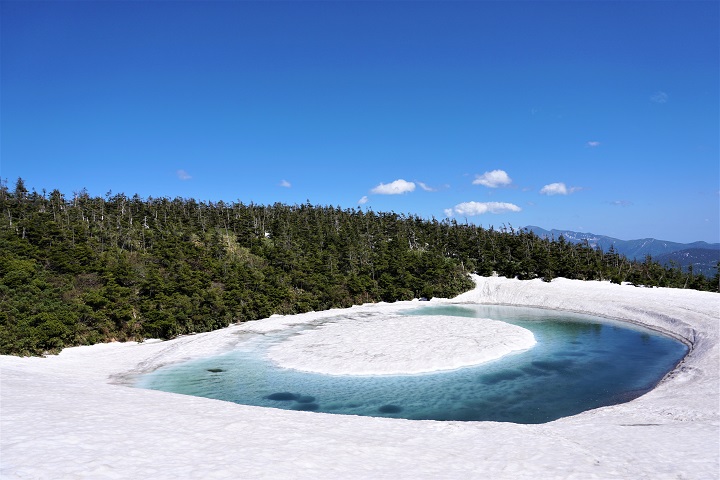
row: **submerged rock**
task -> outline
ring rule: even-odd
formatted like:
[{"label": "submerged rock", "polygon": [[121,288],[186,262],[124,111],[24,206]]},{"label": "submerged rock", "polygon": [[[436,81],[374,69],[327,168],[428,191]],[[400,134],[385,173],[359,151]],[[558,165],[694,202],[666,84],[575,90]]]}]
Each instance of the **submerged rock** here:
[{"label": "submerged rock", "polygon": [[500,372],[489,374],[483,375],[481,378],[481,383],[489,385],[493,385],[503,381],[512,380],[517,378],[523,375],[523,372],[516,370],[506,370]]},{"label": "submerged rock", "polygon": [[377,409],[381,413],[398,413],[402,411],[404,409],[400,406],[391,404],[387,404],[382,406]]},{"label": "submerged rock", "polygon": [[561,372],[565,371],[571,367],[574,362],[568,359],[569,360],[555,360],[533,361],[531,365],[542,370],[551,371],[556,371]]},{"label": "submerged rock", "polygon": [[296,400],[300,397],[294,393],[288,392],[277,392],[263,397],[270,400],[283,401],[291,401]]}]

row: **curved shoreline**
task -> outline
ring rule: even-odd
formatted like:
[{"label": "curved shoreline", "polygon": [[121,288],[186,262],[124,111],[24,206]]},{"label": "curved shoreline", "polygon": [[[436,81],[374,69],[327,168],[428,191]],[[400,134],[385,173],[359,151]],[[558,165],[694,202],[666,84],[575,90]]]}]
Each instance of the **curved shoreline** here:
[{"label": "curved shoreline", "polygon": [[609,316],[604,314],[597,313],[584,310],[578,310],[558,308],[553,308],[545,306],[531,304],[521,305],[510,303],[482,303],[482,304],[471,302],[452,302],[453,305],[483,305],[498,306],[535,308],[543,310],[564,312],[582,315],[589,315],[594,316],[612,321],[633,325],[645,328],[674,339],[682,343],[689,348],[688,354],[694,349],[694,342],[685,336],[663,327],[656,325],[651,325],[635,320],[626,318]]},{"label": "curved shoreline", "polygon": [[[343,314],[343,310],[271,318],[165,342],[109,344],[73,348],[49,358],[0,357],[0,445],[3,460],[0,470],[1,478],[119,477],[128,478],[300,478],[304,479],[453,478],[533,479],[538,478],[665,478],[716,479],[720,470],[720,365],[719,342],[720,294],[670,289],[653,289],[560,279],[548,283],[476,276],[476,289],[453,299],[431,300],[436,304],[500,304],[562,310],[593,315],[640,325],[685,339],[692,345],[682,362],[652,390],[631,402],[600,408],[537,426],[502,423],[415,421],[277,410],[109,384],[112,376],[168,363],[214,354],[237,342],[237,334],[275,331]],[[352,313],[398,312],[417,302],[355,306]]]},{"label": "curved shoreline", "polygon": [[[661,385],[678,373],[678,370],[694,356],[698,340],[697,332],[693,327],[684,333],[674,329],[672,324],[668,324],[673,318],[652,308],[643,312],[655,321],[635,318],[627,313],[612,315],[594,308],[569,308],[536,303],[532,301],[516,302],[491,302],[492,305],[521,306],[551,310],[559,310],[574,313],[594,315],[612,320],[644,327],[680,341],[688,347],[688,351],[682,359],[654,386],[653,390]],[[708,292],[701,292],[662,288],[651,288],[620,285],[605,283],[605,287],[617,291],[617,287],[635,289],[635,292],[640,292],[655,296],[655,293],[670,292],[674,293],[685,292],[699,297],[704,296],[715,300],[716,305],[720,305],[720,295]],[[508,283],[517,285],[517,282],[523,282],[516,279],[508,279],[496,277],[475,277],[476,283],[495,284],[502,281],[506,289]],[[478,304],[488,304],[484,301],[459,300],[465,297],[472,296],[476,292],[478,288],[460,295],[451,301],[455,303]],[[718,336],[717,325],[711,325],[716,340]],[[720,321],[720,307],[716,307],[717,317]],[[603,282],[581,282],[585,287],[587,283],[603,284]],[[572,282],[574,281],[560,278],[558,282]],[[539,283],[539,280],[533,280],[529,282]],[[717,340],[714,348],[717,350]]]}]

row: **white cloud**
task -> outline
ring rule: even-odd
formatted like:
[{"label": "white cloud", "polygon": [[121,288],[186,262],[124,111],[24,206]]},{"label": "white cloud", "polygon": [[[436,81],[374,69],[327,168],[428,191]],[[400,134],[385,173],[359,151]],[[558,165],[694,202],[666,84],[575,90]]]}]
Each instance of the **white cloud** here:
[{"label": "white cloud", "polygon": [[279,186],[287,188],[289,188],[291,187],[291,183],[284,179],[280,182]]},{"label": "white cloud", "polygon": [[367,196],[363,196],[363,197],[359,199],[358,204],[362,205],[367,203],[369,199],[368,198]]},{"label": "white cloud", "polygon": [[177,177],[181,180],[188,180],[192,178],[185,170],[181,169],[179,170],[177,170],[176,173]]},{"label": "white cloud", "polygon": [[392,195],[401,194],[414,191],[416,186],[414,182],[408,182],[402,179],[398,179],[388,184],[381,183],[377,186],[372,189],[370,193],[379,194]]},{"label": "white cloud", "polygon": [[541,194],[552,195],[567,195],[573,193],[582,189],[582,187],[567,187],[563,182],[558,182],[550,184],[544,186],[540,191]]},{"label": "white cloud", "polygon": [[485,187],[495,188],[499,186],[509,185],[512,181],[506,172],[502,170],[495,170],[486,172],[482,175],[476,175],[476,179],[472,182],[475,186],[476,184],[487,186]]},{"label": "white cloud", "polygon": [[601,142],[597,141],[588,141],[586,145],[593,148],[597,147],[601,145]]},{"label": "white cloud", "polygon": [[611,205],[623,207],[627,207],[633,205],[633,203],[629,201],[623,200],[616,200],[609,203],[611,204]]},{"label": "white cloud", "polygon": [[468,216],[473,216],[488,213],[498,214],[508,212],[517,212],[521,211],[521,208],[511,203],[499,202],[477,202],[471,201],[458,204],[450,209],[445,209],[446,216],[451,216],[454,214]]},{"label": "white cloud", "polygon": [[433,188],[422,182],[419,182],[418,180],[417,185],[418,185],[425,191],[431,191],[429,192],[435,191],[437,190]]},{"label": "white cloud", "polygon": [[668,100],[668,94],[664,92],[660,91],[653,94],[650,98],[650,100],[655,103],[660,103],[662,104],[667,102]]}]

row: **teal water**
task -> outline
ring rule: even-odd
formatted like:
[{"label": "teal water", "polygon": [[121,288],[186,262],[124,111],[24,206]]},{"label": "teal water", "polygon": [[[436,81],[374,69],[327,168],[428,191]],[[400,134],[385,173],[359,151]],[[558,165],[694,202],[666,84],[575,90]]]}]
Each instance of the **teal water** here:
[{"label": "teal water", "polygon": [[428,374],[381,376],[335,376],[300,372],[278,367],[264,357],[265,350],[297,331],[251,337],[233,351],[217,356],[162,368],[139,378],[135,386],[259,406],[319,412],[412,419],[511,422],[529,424],[546,422],[595,408],[629,401],[651,390],[686,354],[688,348],[678,341],[647,329],[596,317],[548,310],[499,306],[427,306],[404,312],[409,315],[445,315],[502,320],[532,330],[538,343],[534,348],[478,366]]}]

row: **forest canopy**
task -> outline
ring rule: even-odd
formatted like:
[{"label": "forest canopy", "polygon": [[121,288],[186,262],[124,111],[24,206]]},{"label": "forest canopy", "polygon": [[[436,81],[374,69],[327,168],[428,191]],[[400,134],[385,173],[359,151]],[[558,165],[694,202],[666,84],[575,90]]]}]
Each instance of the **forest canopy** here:
[{"label": "forest canopy", "polygon": [[222,328],[232,323],[264,318],[274,314],[293,314],[371,302],[454,296],[473,287],[469,273],[551,281],[555,277],[718,291],[718,275],[711,279],[660,265],[648,256],[642,261],[630,260],[616,253],[558,239],[541,238],[526,230],[484,228],[450,219],[441,221],[402,214],[306,204],[299,205],[208,202],[179,198],[143,198],[108,192],[104,197],[91,197],[85,189],[68,197],[59,190],[30,192],[20,178],[11,191],[4,181],[0,185],[0,354],[35,355],[58,351],[64,347],[102,342],[164,338]]}]

